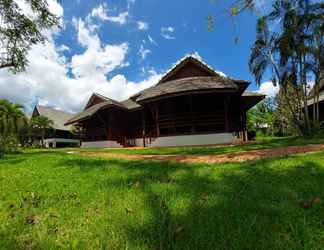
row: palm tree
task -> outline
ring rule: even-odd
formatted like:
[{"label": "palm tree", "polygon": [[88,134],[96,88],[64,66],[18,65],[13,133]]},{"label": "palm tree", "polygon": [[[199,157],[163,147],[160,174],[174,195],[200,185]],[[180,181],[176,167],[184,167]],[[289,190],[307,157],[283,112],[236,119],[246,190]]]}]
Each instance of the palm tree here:
[{"label": "palm tree", "polygon": [[[259,19],[257,27],[257,38],[252,49],[249,64],[250,70],[254,75],[258,85],[266,71],[270,69],[272,73],[273,82],[278,84],[288,99],[289,97],[286,90],[288,84],[292,84],[295,88],[301,106],[304,110],[303,115],[304,122],[299,126],[302,131],[310,132],[310,123],[307,104],[308,100],[308,88],[307,79],[309,79],[310,67],[309,55],[312,50],[311,46],[311,42],[314,36],[314,32],[311,28],[315,20],[320,20],[323,26],[323,20],[322,16],[315,13],[323,13],[319,10],[324,8],[322,5],[316,4],[312,4],[307,0],[294,0],[290,1],[282,0],[276,0],[271,13]],[[272,24],[272,30],[269,32],[268,23]],[[280,24],[279,28],[274,27],[275,24]],[[295,122],[298,122],[298,117],[294,117]]]},{"label": "palm tree", "polygon": [[0,134],[17,134],[18,131],[20,126],[26,122],[26,118],[24,113],[23,112],[23,106],[19,104],[12,103],[6,100],[0,100]]},{"label": "palm tree", "polygon": [[12,103],[7,100],[0,100],[0,159],[5,152],[15,150],[18,144],[18,132],[23,125],[26,124],[27,120],[22,110],[23,106],[19,104]]},{"label": "palm tree", "polygon": [[40,132],[41,138],[41,146],[44,147],[44,143],[45,137],[47,131],[52,128],[53,124],[53,121],[48,118],[44,116],[36,116],[38,117],[33,117],[31,120],[31,126],[34,131],[34,134],[37,136]]}]

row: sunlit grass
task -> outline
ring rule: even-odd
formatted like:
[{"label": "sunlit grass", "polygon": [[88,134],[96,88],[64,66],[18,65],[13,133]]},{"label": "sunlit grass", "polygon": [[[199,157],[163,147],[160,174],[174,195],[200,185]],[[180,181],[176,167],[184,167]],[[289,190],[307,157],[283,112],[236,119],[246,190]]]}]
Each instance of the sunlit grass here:
[{"label": "sunlit grass", "polygon": [[57,151],[27,152],[22,154],[7,156],[5,160],[0,160],[0,249],[52,249],[59,248],[82,249],[267,249],[320,249],[324,243],[323,225],[324,221],[324,156],[323,152],[243,163],[210,165],[194,165],[165,162],[106,160],[98,158],[88,158]]}]

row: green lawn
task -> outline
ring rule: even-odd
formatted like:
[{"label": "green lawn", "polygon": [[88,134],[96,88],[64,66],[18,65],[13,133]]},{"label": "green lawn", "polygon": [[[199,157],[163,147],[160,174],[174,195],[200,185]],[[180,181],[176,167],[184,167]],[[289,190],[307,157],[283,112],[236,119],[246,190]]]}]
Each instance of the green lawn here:
[{"label": "green lawn", "polygon": [[[231,146],[212,147],[208,146],[202,147],[174,147],[156,148],[134,149],[95,149],[76,149],[83,151],[107,152],[123,154],[131,154],[154,155],[180,155],[178,154],[187,155],[189,154],[194,155],[219,154],[240,152],[244,151],[248,151],[260,149],[274,148],[290,146],[298,145],[317,144],[324,143],[324,136],[317,136],[319,137],[311,138],[289,137],[278,138],[273,137],[269,138],[263,138],[253,143],[243,145]],[[66,151],[66,149],[61,149],[62,151]]]},{"label": "green lawn", "polygon": [[[168,162],[144,161],[108,160],[96,158],[86,158],[75,155],[69,155],[61,151],[31,152],[8,156],[0,162],[0,249],[7,249],[150,249],[318,249],[322,249],[324,244],[324,152],[242,163],[215,165],[188,165]],[[306,209],[300,204],[314,199],[313,207]]]}]

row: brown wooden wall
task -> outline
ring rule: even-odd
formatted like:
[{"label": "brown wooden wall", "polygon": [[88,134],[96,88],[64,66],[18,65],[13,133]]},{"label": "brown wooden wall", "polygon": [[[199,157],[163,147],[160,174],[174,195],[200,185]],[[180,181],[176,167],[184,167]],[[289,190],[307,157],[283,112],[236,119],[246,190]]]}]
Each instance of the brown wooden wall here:
[{"label": "brown wooden wall", "polygon": [[128,139],[142,138],[144,132],[146,138],[153,138],[159,136],[211,133],[232,132],[242,131],[245,126],[245,111],[241,110],[242,104],[239,96],[220,93],[213,93],[209,94],[200,94],[186,95],[164,99],[143,105],[143,109],[131,112],[114,108],[99,111],[89,119],[81,123],[86,131],[85,141],[114,140],[124,145]]}]

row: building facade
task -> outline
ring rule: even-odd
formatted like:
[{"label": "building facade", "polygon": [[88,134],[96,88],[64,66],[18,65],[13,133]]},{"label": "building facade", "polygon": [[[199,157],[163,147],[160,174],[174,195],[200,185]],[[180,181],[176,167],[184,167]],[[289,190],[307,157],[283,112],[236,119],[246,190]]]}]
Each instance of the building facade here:
[{"label": "building facade", "polygon": [[82,112],[67,121],[66,125],[75,124],[82,127],[85,132],[82,142],[82,147],[127,147],[134,146],[151,147],[207,145],[233,143],[238,140],[247,140],[246,117],[246,112],[263,99],[264,95],[245,91],[250,83],[246,81],[233,79],[217,72],[204,62],[192,56],[188,56],[181,60],[171,69],[167,72],[157,84],[136,94],[125,101],[119,102],[98,94],[93,94]]},{"label": "building facade", "polygon": [[75,147],[80,145],[80,140],[76,136],[71,133],[71,125],[69,126],[64,125],[65,122],[73,117],[74,115],[69,113],[58,110],[52,108],[36,105],[32,113],[32,117],[42,116],[46,117],[53,122],[52,129],[47,130],[45,134],[45,138],[44,143],[46,148],[69,147]]}]

